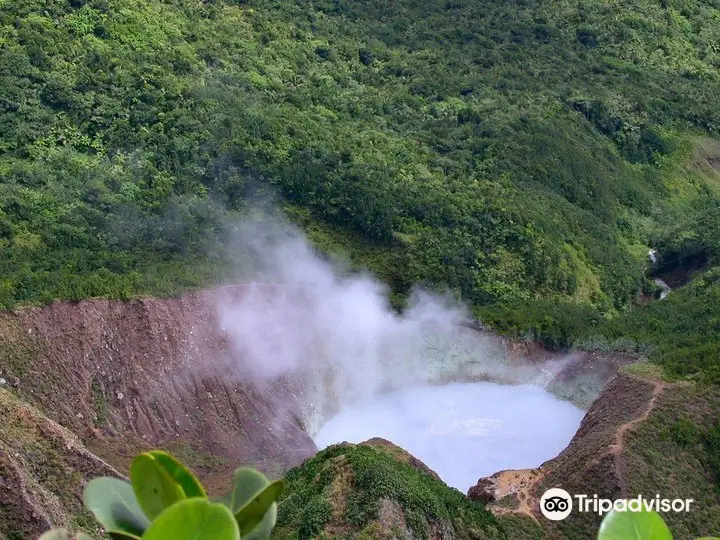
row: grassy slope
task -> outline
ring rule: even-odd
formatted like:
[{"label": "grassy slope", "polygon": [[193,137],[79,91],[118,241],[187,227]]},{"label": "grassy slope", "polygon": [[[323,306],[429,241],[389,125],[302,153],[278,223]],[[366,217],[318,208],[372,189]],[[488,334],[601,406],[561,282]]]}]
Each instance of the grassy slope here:
[{"label": "grassy slope", "polygon": [[506,533],[493,516],[480,505],[469,500],[460,493],[392,452],[378,446],[342,444],[328,448],[289,473],[286,478],[288,485],[279,507],[278,526],[273,534],[279,538],[308,538],[318,536],[329,538],[384,538],[405,537],[410,530],[414,538],[436,537],[433,533],[443,532],[448,537],[475,539],[506,538]]},{"label": "grassy slope", "polygon": [[627,452],[628,488],[630,493],[659,493],[665,498],[694,498],[694,507],[689,514],[668,513],[664,516],[675,538],[695,538],[716,534],[720,529],[720,447],[717,443],[720,429],[717,419],[717,412],[720,407],[720,391],[715,387],[706,387],[691,383],[682,383],[663,394],[656,408],[646,421],[633,430],[626,445]]}]

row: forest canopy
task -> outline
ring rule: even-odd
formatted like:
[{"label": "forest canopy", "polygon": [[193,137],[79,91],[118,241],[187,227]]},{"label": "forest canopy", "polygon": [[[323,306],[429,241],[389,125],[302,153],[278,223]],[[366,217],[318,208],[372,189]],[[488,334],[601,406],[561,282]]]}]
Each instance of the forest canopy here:
[{"label": "forest canopy", "polygon": [[[720,49],[720,8],[712,1],[668,0],[608,4],[599,0],[494,2],[487,0],[313,1],[56,0],[0,1],[0,308],[95,296],[125,298],[141,294],[166,295],[232,278],[226,223],[242,217],[258,197],[277,196],[286,213],[324,250],[343,249],[357,265],[371,267],[401,299],[416,283],[452,291],[498,328],[519,334],[529,330],[552,346],[564,347],[626,313],[640,293],[653,294],[653,285],[646,277],[648,248],[658,247],[665,267],[701,260],[704,268],[717,264],[720,179]],[[709,277],[704,292],[716,295],[717,280]],[[572,322],[579,311],[587,314],[580,329]]]}]

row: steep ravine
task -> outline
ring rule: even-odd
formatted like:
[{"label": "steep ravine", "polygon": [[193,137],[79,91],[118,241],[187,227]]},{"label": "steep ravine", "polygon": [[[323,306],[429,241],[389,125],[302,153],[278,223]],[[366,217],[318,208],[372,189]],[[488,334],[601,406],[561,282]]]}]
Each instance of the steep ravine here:
[{"label": "steep ravine", "polygon": [[[15,415],[22,429],[36,435],[21,445],[5,423],[0,431],[0,463],[17,477],[16,485],[39,485],[27,460],[38,458],[35,446],[48,437],[46,429],[37,425],[51,425],[51,433],[76,434],[81,440],[44,449],[68,475],[77,467],[77,460],[70,455],[75,447],[94,465],[80,475],[109,474],[126,470],[128,461],[140,448],[164,446],[191,464],[214,489],[226,480],[226,474],[239,464],[251,464],[276,477],[314,454],[317,450],[306,432],[308,391],[298,379],[250,384],[236,368],[237,354],[218,320],[217,302],[243,298],[252,285],[221,288],[163,300],[151,299],[128,301],[87,300],[77,303],[63,302],[44,308],[33,308],[0,315],[0,368],[6,402],[29,412]],[[489,336],[497,353],[517,367],[517,373],[541,374],[552,390],[581,404],[589,403],[627,357],[582,353],[560,358],[531,344],[510,343]],[[78,506],[49,502],[63,495],[50,485],[16,491],[4,483],[2,497],[18,497],[12,504],[34,509],[21,524],[5,519],[0,530],[7,535],[15,529],[38,532],[49,524],[79,524],[70,517]],[[606,409],[593,406],[570,447],[589,433],[602,433],[593,418]],[[453,377],[459,379],[484,376],[475,370],[465,371]],[[78,481],[73,487],[78,494],[83,481]],[[263,286],[272,295],[274,286]],[[84,449],[80,441],[97,456]],[[21,398],[29,407],[12,397]]]}]

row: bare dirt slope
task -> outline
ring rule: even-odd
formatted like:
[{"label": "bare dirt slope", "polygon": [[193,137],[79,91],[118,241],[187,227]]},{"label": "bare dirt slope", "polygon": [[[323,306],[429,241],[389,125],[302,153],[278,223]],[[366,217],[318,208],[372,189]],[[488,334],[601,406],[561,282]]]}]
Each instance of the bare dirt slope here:
[{"label": "bare dirt slope", "polygon": [[54,525],[76,528],[81,526],[91,531],[97,529],[82,508],[80,500],[83,483],[96,476],[122,476],[114,468],[88,451],[74,434],[48,418],[35,408],[23,402],[10,392],[0,389],[0,415],[2,422],[0,445],[0,535],[9,538],[28,538],[35,537]]},{"label": "bare dirt slope", "polygon": [[64,302],[40,309],[30,309],[0,316],[0,375],[9,389],[82,438],[95,451],[122,470],[138,446],[169,447],[203,472],[214,472],[245,462],[279,475],[316,451],[313,443],[303,430],[295,404],[295,391],[291,383],[279,383],[260,389],[241,378],[233,367],[238,363],[218,322],[217,299],[246,294],[247,287],[237,286],[190,294],[176,299],[123,301],[91,300],[76,303]]},{"label": "bare dirt slope", "polygon": [[720,531],[720,499],[706,461],[705,449],[699,440],[686,442],[674,435],[679,423],[688,422],[701,426],[711,424],[720,409],[720,392],[715,388],[686,383],[671,384],[626,373],[622,373],[610,381],[586,415],[578,431],[566,449],[558,456],[536,469],[519,471],[502,471],[479,481],[470,491],[471,499],[494,500],[489,507],[499,516],[512,515],[532,520],[551,538],[587,538],[593,536],[600,522],[600,517],[594,514],[573,512],[565,521],[551,522],[543,517],[539,510],[539,500],[543,492],[551,487],[561,487],[571,494],[587,494],[612,499],[635,497],[641,494],[647,498],[692,498],[697,503],[689,514],[669,513],[665,516],[676,538],[692,538]]}]

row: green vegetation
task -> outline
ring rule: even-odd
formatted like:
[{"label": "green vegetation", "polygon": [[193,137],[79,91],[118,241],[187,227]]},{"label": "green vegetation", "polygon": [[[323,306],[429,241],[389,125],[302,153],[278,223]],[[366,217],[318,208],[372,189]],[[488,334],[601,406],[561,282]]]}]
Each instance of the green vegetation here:
[{"label": "green vegetation", "polygon": [[684,449],[692,448],[698,445],[703,446],[706,453],[706,461],[707,469],[713,473],[715,477],[716,489],[720,490],[720,421],[710,425],[708,428],[703,428],[692,421],[685,418],[681,418],[669,427],[669,435],[671,439]]},{"label": "green vegetation", "polygon": [[[90,510],[109,536],[126,540],[138,539],[163,540],[167,538],[205,540],[238,540],[242,537],[257,540],[269,539],[276,517],[276,502],[282,491],[283,481],[270,482],[260,473],[252,469],[239,469],[235,472],[231,492],[216,502],[209,500],[203,487],[193,474],[169,454],[158,450],[139,454],[133,461],[130,470],[131,484],[113,477],[99,477],[90,481],[85,488],[83,498],[85,507]],[[42,536],[43,540],[61,540],[67,537],[67,530],[53,530]]]},{"label": "green vegetation", "polygon": [[183,2],[98,0],[52,4],[5,2],[3,13],[4,108],[2,230],[12,277],[4,283],[4,304],[97,294],[125,295],[145,288],[163,290],[150,269],[195,255],[219,256],[204,243],[218,233],[218,213],[207,197],[239,210],[251,191],[273,185],[294,204],[310,209],[315,218],[358,232],[370,241],[395,242],[408,253],[408,283],[419,280],[447,284],[477,302],[557,294],[579,297],[600,305],[624,305],[633,294],[640,264],[626,244],[646,241],[642,220],[655,218],[668,189],[662,177],[662,156],[671,153],[681,130],[713,130],[718,121],[713,92],[717,59],[711,48],[717,11],[704,4],[659,6],[641,1],[620,15],[599,3],[587,2],[582,17],[568,3],[503,5],[483,1],[419,3],[405,1],[389,10],[384,3],[326,3],[214,2],[190,6]]},{"label": "green vegetation", "polygon": [[[539,340],[556,350],[574,347],[641,354],[663,368],[662,378],[720,384],[720,66],[720,6],[704,0],[553,1],[430,0],[367,1],[173,0],[0,0],[0,309],[98,296],[123,299],[145,294],[166,295],[237,278],[230,223],[248,214],[257,201],[274,200],[320,249],[372,270],[391,286],[393,304],[399,307],[414,284],[452,291],[488,326],[508,335]],[[374,447],[332,447],[290,473],[278,520],[279,538],[320,534],[372,536],[402,530],[427,538],[443,526],[463,539],[538,534],[533,524],[518,518],[499,520],[426,474]],[[689,491],[720,477],[720,429],[705,416],[686,420],[667,410],[662,418],[643,424],[648,448],[634,448],[637,490],[658,486],[655,470]],[[184,498],[193,485],[168,482],[169,471],[148,453],[139,477],[156,479],[165,498],[150,504],[139,495],[137,518],[171,516],[183,503],[186,516],[216,515],[246,536],[257,513],[239,518],[237,502],[268,488],[247,470],[236,475],[253,493],[234,491],[224,505]],[[54,439],[42,440],[8,422],[33,484],[59,497],[58,522],[73,530],[90,521],[71,493],[84,480],[62,465]],[[40,345],[18,328],[0,318],[2,369],[10,385],[29,376],[28,359]],[[93,381],[90,394],[99,426],[109,415],[102,386]],[[658,302],[654,276],[666,277],[676,290]],[[0,407],[19,411],[16,396],[0,389]],[[647,250],[658,247],[659,262],[648,270]],[[40,391],[54,385],[53,373],[42,373]],[[698,495],[709,509],[716,508],[709,490]],[[716,524],[709,510],[698,521]],[[659,375],[645,365],[631,369]]]},{"label": "green vegetation", "polygon": [[716,268],[695,278],[691,283],[672,293],[665,300],[637,308],[588,332],[597,332],[594,336],[584,343],[584,347],[604,347],[612,349],[618,342],[630,352],[646,353],[650,358],[664,366],[668,375],[677,378],[691,377],[706,382],[720,383],[720,343],[717,338],[720,333],[720,268]]},{"label": "green vegetation", "polygon": [[277,527],[274,534],[277,538],[311,538],[323,533],[331,537],[335,534],[355,538],[403,537],[406,530],[416,538],[434,537],[433,531],[440,531],[457,538],[477,539],[506,537],[505,532],[493,516],[480,505],[471,501],[458,491],[449,487],[426,471],[400,459],[392,452],[368,444],[356,445],[335,445],[322,451],[299,467],[291,470],[286,477],[287,489],[280,501]]},{"label": "green vegetation", "polygon": [[[579,327],[625,313],[639,291],[654,292],[644,275],[648,245],[660,248],[658,272],[717,263],[720,144],[713,138],[720,124],[716,36],[720,34],[719,9],[710,3],[682,0],[638,1],[612,7],[598,0],[506,3],[475,0],[387,3],[314,0],[310,2],[109,0],[4,1],[0,21],[0,308],[93,296],[124,298],[140,294],[167,295],[233,278],[234,263],[227,222],[241,218],[256,201],[279,195],[285,212],[325,251],[341,249],[356,265],[369,267],[391,285],[397,306],[415,283],[452,290],[497,330],[539,338],[552,347],[566,348],[588,333]],[[705,359],[684,371],[666,350],[657,356],[677,374],[703,368]]]},{"label": "green vegetation", "polygon": [[720,393],[716,385],[709,386],[696,383],[681,382],[665,390],[648,419],[637,426],[626,441],[625,448],[628,493],[634,494],[659,493],[668,498],[693,498],[694,509],[689,513],[666,512],[663,516],[676,538],[693,538],[716,535],[720,530],[720,499],[718,495],[718,453],[713,441],[720,402]]},{"label": "green vegetation", "polygon": [[716,489],[720,492],[720,422],[716,422],[715,425],[707,429],[703,434],[702,438],[707,450],[709,457],[709,467],[713,472],[715,477]]},{"label": "green vegetation", "polygon": [[[634,0],[633,5],[609,6],[600,1],[499,3],[480,0],[387,3],[229,1],[210,2],[95,0],[46,3],[5,1],[0,19],[0,125],[2,129],[0,165],[0,307],[99,296],[121,298],[148,293],[165,295],[231,278],[233,265],[227,221],[241,218],[255,200],[279,193],[286,212],[325,250],[341,248],[357,265],[368,266],[391,285],[397,304],[415,283],[453,290],[490,325],[504,332],[538,338],[561,349],[595,333],[614,337],[626,319],[606,332],[592,326],[627,310],[638,291],[654,292],[644,273],[648,244],[660,248],[659,272],[718,264],[720,145],[712,137],[720,125],[716,37],[720,32],[718,8],[705,2]],[[627,337],[658,348],[657,357],[677,376],[703,370],[717,353],[711,346],[667,351],[661,333],[647,324]],[[702,356],[682,368],[688,353]],[[704,294],[714,297],[715,281]]]},{"label": "green vegetation", "polygon": [[656,511],[623,511],[611,510],[603,519],[598,534],[598,540],[616,540],[625,539],[648,540],[672,540],[673,536],[661,516]]}]

